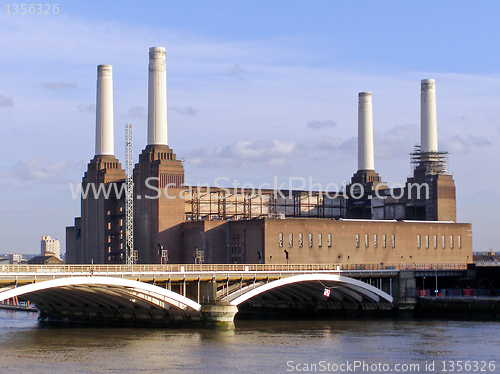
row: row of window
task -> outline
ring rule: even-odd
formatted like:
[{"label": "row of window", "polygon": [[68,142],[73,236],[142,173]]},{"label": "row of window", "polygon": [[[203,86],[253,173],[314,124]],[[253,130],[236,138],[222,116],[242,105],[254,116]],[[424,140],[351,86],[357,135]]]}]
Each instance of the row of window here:
[{"label": "row of window", "polygon": [[[373,238],[373,247],[377,249],[379,244],[378,239],[378,235],[374,233]],[[366,233],[364,238],[365,244],[365,248],[369,248],[370,244],[370,236]],[[382,246],[383,248],[387,248],[387,235],[383,234],[382,237]],[[360,235],[356,233],[355,240],[356,248],[360,248]],[[395,249],[396,243],[396,238],[394,234],[392,234],[391,237],[391,247]]]},{"label": "row of window", "polygon": [[[448,244],[450,249],[453,249],[455,247],[455,243],[454,236],[450,234]],[[461,234],[457,236],[456,244],[459,249],[463,248],[462,247],[462,239]],[[438,249],[438,235],[433,235],[433,245],[434,249]],[[441,235],[441,246],[444,250],[446,247],[446,235]],[[430,237],[429,235],[425,235],[425,248],[429,248],[430,246]],[[421,235],[417,235],[417,248],[421,248],[422,246],[422,240]]]},{"label": "row of window", "polygon": [[[294,237],[293,233],[288,233],[288,247],[293,249],[294,243]],[[304,236],[301,232],[298,235],[298,247],[304,247]],[[322,248],[323,244],[323,236],[321,233],[317,235],[317,246]],[[313,234],[309,233],[307,238],[308,240],[308,246],[309,248],[313,247]],[[327,236],[327,246],[332,248],[332,234],[328,233]],[[283,247],[284,239],[283,233],[279,233],[279,247]]]},{"label": "row of window", "polygon": [[[293,249],[294,243],[294,237],[293,233],[288,233],[288,247]],[[364,245],[366,249],[370,247],[370,234],[364,234]],[[302,233],[298,233],[298,247],[304,247],[304,237]],[[317,247],[323,247],[323,236],[320,232],[317,236]],[[355,244],[356,248],[360,248],[361,242],[360,234],[355,234]],[[455,240],[453,235],[449,235],[449,248],[452,249],[455,247]],[[396,247],[396,236],[392,233],[390,240],[391,249]],[[373,238],[373,247],[378,248],[379,244],[378,235],[374,233]],[[307,238],[308,240],[308,247],[313,248],[313,234],[309,233]],[[387,235],[383,234],[381,242],[382,248],[387,248]],[[462,247],[462,238],[460,234],[456,238],[456,245],[460,250]],[[284,247],[284,237],[283,233],[279,233],[279,247]],[[328,233],[327,236],[327,246],[332,248],[332,234]],[[417,236],[417,248],[422,248],[422,237],[419,233]],[[433,235],[433,246],[436,250],[438,247],[438,235]],[[430,235],[425,235],[425,248],[430,248]],[[446,235],[441,235],[441,245],[444,250],[446,247]]]},{"label": "row of window", "polygon": [[[364,238],[365,244],[364,242],[365,248],[370,248],[370,236],[367,234],[365,234]],[[449,235],[449,244],[450,250],[454,248],[455,244],[453,235]],[[419,233],[417,236],[417,248],[422,248],[422,237]],[[438,235],[433,235],[433,246],[436,250],[438,247]],[[378,247],[378,238],[377,234],[373,234],[373,247],[376,248]],[[441,245],[444,250],[446,247],[446,235],[441,235]],[[396,243],[396,238],[393,233],[391,236],[391,247],[395,249]],[[428,248],[430,247],[430,236],[425,234],[425,247]],[[387,249],[387,238],[385,234],[382,237],[382,247]],[[460,250],[462,248],[462,244],[461,235],[457,235],[457,245]],[[356,244],[356,248],[360,248],[360,235],[357,233],[355,238]]]}]

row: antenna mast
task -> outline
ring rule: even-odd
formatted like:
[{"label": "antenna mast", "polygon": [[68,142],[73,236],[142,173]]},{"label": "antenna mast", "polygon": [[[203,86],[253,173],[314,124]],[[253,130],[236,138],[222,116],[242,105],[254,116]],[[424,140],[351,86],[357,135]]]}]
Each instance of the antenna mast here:
[{"label": "antenna mast", "polygon": [[126,224],[126,265],[134,265],[134,244],[133,211],[133,124],[128,123],[125,130],[126,134],[125,138],[126,154],[126,193],[125,202]]}]

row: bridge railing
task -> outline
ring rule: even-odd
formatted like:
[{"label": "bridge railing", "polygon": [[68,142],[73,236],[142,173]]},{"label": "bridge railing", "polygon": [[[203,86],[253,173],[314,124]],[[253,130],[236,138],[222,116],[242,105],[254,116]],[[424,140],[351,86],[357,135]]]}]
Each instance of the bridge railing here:
[{"label": "bridge railing", "polygon": [[143,273],[166,272],[269,272],[293,271],[296,272],[329,271],[395,270],[466,270],[467,264],[459,264],[437,263],[435,264],[171,264],[161,265],[157,264],[125,265],[27,265],[23,264],[15,265],[0,265],[0,274],[5,273],[34,273],[38,274],[51,273],[71,273],[74,275],[79,273],[87,275],[97,273]]},{"label": "bridge railing", "polygon": [[475,265],[478,266],[483,267],[496,266],[500,266],[500,262],[491,262],[487,261],[485,262],[475,262]]}]

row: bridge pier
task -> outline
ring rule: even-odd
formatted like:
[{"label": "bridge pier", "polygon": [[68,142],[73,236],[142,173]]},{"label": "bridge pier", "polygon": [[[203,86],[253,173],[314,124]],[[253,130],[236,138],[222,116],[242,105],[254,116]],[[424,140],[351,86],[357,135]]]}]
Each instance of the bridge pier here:
[{"label": "bridge pier", "polygon": [[416,280],[414,271],[400,271],[397,277],[393,283],[392,282],[393,287],[394,305],[399,309],[408,309],[412,310],[414,308],[416,301]]},{"label": "bridge pier", "polygon": [[207,326],[211,327],[234,328],[234,318],[239,309],[235,306],[228,302],[224,301],[209,301],[201,303],[201,310],[202,320]]}]

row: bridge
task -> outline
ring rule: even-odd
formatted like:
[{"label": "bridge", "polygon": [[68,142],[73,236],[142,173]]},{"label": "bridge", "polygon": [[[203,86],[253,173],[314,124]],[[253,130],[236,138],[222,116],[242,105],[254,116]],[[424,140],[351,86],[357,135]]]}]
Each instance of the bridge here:
[{"label": "bridge", "polygon": [[466,265],[458,264],[361,265],[343,264],[309,265],[206,265],[180,264],[173,265],[0,265],[0,301],[16,298],[35,303],[41,319],[79,321],[105,323],[170,325],[180,323],[210,322],[232,324],[236,313],[261,311],[280,314],[300,311],[321,313],[328,316],[343,311],[389,310],[394,306],[394,295],[399,301],[406,293],[411,294],[411,287],[416,273],[428,274],[434,271],[442,276],[461,275]]}]

